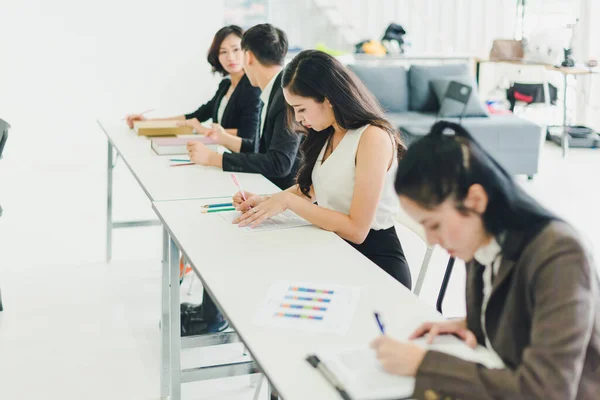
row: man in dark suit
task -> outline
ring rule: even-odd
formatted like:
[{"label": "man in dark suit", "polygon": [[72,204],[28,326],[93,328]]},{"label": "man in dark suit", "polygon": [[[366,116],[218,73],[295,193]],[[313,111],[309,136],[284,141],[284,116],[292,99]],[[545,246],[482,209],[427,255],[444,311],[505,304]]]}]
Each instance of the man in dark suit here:
[{"label": "man in dark suit", "polygon": [[301,136],[287,129],[285,101],[281,86],[281,74],[288,45],[286,34],[279,29],[269,24],[260,24],[249,29],[243,36],[241,45],[244,52],[244,69],[251,84],[262,89],[261,98],[263,104],[259,134],[259,142],[258,153],[245,152],[220,154],[212,151],[198,141],[188,145],[191,160],[198,164],[219,167],[225,171],[255,173],[262,174],[283,190],[294,184],[299,162],[297,155]]},{"label": "man in dark suit", "polygon": [[[241,45],[244,52],[244,69],[251,84],[260,88],[262,92],[260,97],[263,103],[259,129],[259,143],[258,152],[246,151],[242,145],[239,153],[218,154],[199,142],[188,143],[190,158],[196,164],[219,167],[225,171],[255,173],[262,174],[280,188],[285,189],[295,184],[295,178],[299,165],[297,154],[301,138],[299,134],[290,131],[287,127],[285,102],[281,85],[281,74],[288,45],[286,34],[282,31],[269,24],[260,24],[249,29],[243,36]],[[195,335],[223,331],[229,325],[205,290],[201,306],[185,303],[181,305],[182,319],[182,336]]]}]

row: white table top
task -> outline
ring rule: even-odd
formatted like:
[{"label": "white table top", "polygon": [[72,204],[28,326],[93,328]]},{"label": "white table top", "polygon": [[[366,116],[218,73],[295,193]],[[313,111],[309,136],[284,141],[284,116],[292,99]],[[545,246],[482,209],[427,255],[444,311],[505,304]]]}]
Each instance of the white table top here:
[{"label": "white table top", "polygon": [[[152,150],[150,138],[136,136],[134,131],[129,129],[123,121],[114,122],[98,121],[99,125],[122,158],[136,179],[151,201],[163,201],[225,197],[231,197],[237,190],[229,173],[213,167],[205,167],[197,165],[191,166],[171,167],[171,158],[183,158],[177,155],[165,156],[159,156]],[[238,178],[244,190],[255,193],[277,193],[280,189],[260,174],[237,173]]]},{"label": "white table top", "polygon": [[[379,333],[373,314],[375,310],[380,312],[386,326],[386,333],[394,337],[405,338],[422,322],[442,319],[443,317],[333,233],[324,231],[312,226],[274,231],[252,232],[227,223],[217,214],[202,214],[199,206],[207,202],[195,200],[155,203],[154,208],[164,226],[199,274],[204,284],[248,348],[259,365],[285,400],[326,399],[340,399],[339,395],[322,376],[305,361],[305,357],[311,353],[333,346],[359,347],[368,345]],[[301,281],[318,284],[331,284],[361,288],[360,299],[349,331],[346,336],[306,333],[290,330],[266,328],[255,325],[254,318],[271,284],[278,280]]]}]

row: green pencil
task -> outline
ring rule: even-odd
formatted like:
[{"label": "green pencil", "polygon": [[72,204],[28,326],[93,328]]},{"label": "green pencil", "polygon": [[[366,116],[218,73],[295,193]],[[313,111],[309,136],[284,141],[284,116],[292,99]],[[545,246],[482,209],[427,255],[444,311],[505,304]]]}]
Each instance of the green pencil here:
[{"label": "green pencil", "polygon": [[233,211],[237,210],[233,207],[228,207],[224,208],[218,208],[204,209],[203,208],[202,213],[210,213],[228,211]]}]

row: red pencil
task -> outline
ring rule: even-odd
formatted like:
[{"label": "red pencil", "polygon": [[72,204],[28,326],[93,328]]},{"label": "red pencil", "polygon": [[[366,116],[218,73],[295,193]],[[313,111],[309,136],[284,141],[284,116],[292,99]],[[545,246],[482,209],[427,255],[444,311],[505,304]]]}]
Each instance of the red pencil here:
[{"label": "red pencil", "polygon": [[195,165],[195,163],[182,163],[180,164],[172,164],[169,166],[173,167],[184,166]]}]

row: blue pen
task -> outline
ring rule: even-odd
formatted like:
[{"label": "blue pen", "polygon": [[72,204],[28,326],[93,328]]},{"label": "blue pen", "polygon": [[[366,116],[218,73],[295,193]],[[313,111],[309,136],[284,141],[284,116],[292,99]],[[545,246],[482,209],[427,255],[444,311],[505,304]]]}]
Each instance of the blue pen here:
[{"label": "blue pen", "polygon": [[374,315],[377,323],[382,334],[385,334],[385,331],[384,326],[382,322],[378,313],[376,312],[374,312]]},{"label": "blue pen", "polygon": [[190,160],[188,159],[170,159],[171,162],[190,162]]}]

